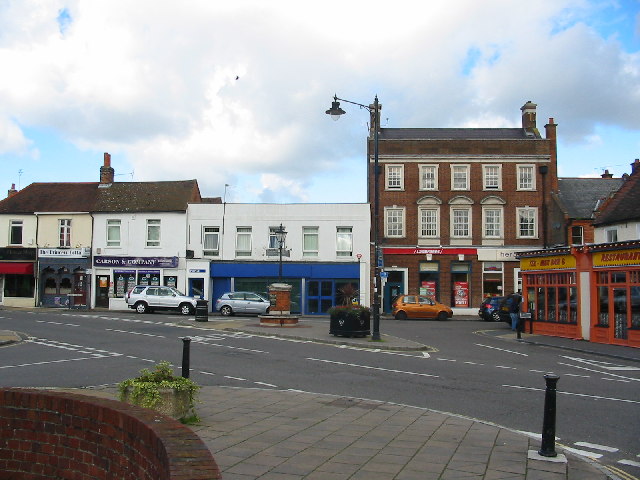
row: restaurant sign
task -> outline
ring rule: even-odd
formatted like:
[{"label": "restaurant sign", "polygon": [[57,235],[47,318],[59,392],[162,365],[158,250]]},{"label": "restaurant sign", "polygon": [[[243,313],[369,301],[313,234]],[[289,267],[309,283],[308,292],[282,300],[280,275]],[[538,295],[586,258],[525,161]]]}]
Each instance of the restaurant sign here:
[{"label": "restaurant sign", "polygon": [[574,256],[570,255],[560,255],[556,256],[551,256],[522,258],[521,261],[520,267],[522,271],[533,270],[542,270],[565,269],[572,269],[576,268],[576,260]]},{"label": "restaurant sign", "polygon": [[640,265],[640,249],[627,249],[629,250],[624,250],[601,252],[593,252],[593,267],[625,266]]},{"label": "restaurant sign", "polygon": [[94,266],[99,267],[121,267],[162,268],[176,268],[178,265],[178,257],[125,257],[103,256],[94,256]]},{"label": "restaurant sign", "polygon": [[81,248],[42,248],[38,249],[38,257],[54,257],[77,258],[85,258],[89,257],[91,253],[91,249],[88,247],[83,247]]}]

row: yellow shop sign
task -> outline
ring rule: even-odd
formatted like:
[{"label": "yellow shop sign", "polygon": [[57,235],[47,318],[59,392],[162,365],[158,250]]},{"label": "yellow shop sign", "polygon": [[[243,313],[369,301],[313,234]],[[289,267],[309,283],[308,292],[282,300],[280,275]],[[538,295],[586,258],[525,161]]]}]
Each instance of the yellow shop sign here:
[{"label": "yellow shop sign", "polygon": [[604,252],[599,252],[593,253],[593,263],[594,267],[620,266],[625,265],[640,265],[640,249],[629,249],[627,250],[623,250]]},{"label": "yellow shop sign", "polygon": [[552,256],[528,258],[522,258],[520,264],[521,271],[530,270],[540,270],[563,269],[572,269],[576,267],[576,260],[574,256],[570,255],[563,255],[559,256]]}]

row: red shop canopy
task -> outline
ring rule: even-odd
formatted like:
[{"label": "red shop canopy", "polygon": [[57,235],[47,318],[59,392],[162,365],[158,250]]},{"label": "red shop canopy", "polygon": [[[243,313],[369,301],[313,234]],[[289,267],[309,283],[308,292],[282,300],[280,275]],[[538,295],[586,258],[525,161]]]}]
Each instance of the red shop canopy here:
[{"label": "red shop canopy", "polygon": [[33,275],[34,271],[34,263],[28,262],[0,262],[0,274],[28,274]]}]

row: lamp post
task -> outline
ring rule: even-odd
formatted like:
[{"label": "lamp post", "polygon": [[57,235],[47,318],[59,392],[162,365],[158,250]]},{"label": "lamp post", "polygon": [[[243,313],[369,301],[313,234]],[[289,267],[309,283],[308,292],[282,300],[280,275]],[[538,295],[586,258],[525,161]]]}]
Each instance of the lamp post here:
[{"label": "lamp post", "polygon": [[379,329],[380,319],[380,297],[379,293],[381,284],[380,279],[379,250],[378,225],[379,225],[379,204],[378,185],[379,181],[378,160],[379,155],[378,148],[380,121],[380,107],[377,95],[375,96],[373,105],[366,105],[340,98],[335,95],[331,108],[325,111],[335,120],[338,120],[340,116],[347,113],[340,106],[340,101],[356,105],[363,109],[368,110],[371,115],[371,127],[374,137],[374,167],[373,171],[374,181],[373,235],[374,253],[374,281],[373,304],[373,321],[372,340],[376,341],[380,341],[380,333]]},{"label": "lamp post", "polygon": [[285,242],[287,233],[281,223],[279,227],[274,231],[278,243],[279,255],[279,273],[278,280],[281,284],[283,280],[283,262],[282,264],[283,249]]}]

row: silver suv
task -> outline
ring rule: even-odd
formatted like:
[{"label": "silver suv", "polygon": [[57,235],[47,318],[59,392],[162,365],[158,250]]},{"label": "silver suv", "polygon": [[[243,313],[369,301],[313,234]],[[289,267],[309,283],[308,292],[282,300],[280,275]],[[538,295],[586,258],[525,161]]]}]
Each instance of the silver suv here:
[{"label": "silver suv", "polygon": [[141,314],[149,312],[155,309],[166,309],[177,310],[184,315],[189,315],[195,313],[196,303],[196,298],[186,296],[178,290],[172,287],[160,286],[147,286],[141,285],[136,286],[129,290],[125,296],[125,300],[129,308],[134,309]]},{"label": "silver suv", "polygon": [[230,292],[222,295],[216,302],[215,309],[225,316],[233,315],[235,313],[267,314],[269,310],[270,304],[268,300],[257,294],[252,292]]}]

